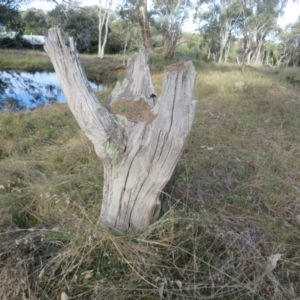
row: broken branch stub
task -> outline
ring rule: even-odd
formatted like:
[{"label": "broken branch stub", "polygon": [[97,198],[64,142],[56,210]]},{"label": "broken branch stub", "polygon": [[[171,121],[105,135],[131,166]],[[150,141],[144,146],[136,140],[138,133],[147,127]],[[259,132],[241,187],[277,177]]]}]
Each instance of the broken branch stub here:
[{"label": "broken branch stub", "polygon": [[116,86],[112,92],[111,103],[112,104],[123,99],[130,99],[136,101],[142,98],[149,106],[153,107],[155,103],[156,93],[153,85],[149,67],[148,65],[149,59],[149,53],[144,49],[142,49],[137,53],[129,60],[127,68],[127,74],[125,78],[122,83],[118,82]]},{"label": "broken branch stub", "polygon": [[144,49],[135,55],[128,65],[126,77],[122,83],[118,83],[113,91],[109,109],[104,108],[98,101],[90,88],[72,39],[69,39],[70,47],[66,46],[58,29],[52,29],[44,47],[51,59],[72,112],[77,121],[82,129],[95,146],[96,153],[103,160],[104,170],[104,184],[102,205],[100,219],[105,225],[123,233],[137,233],[145,231],[148,227],[158,216],[160,209],[159,195],[170,178],[187,142],[194,118],[196,103],[193,99],[193,95],[196,73],[191,62],[178,63],[167,68],[164,77],[162,94],[157,100],[148,65],[148,54]]}]

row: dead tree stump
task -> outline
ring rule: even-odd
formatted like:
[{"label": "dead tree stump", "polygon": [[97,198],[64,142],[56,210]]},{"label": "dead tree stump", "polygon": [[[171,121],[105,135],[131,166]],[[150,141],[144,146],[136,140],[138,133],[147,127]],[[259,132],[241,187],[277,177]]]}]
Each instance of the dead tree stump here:
[{"label": "dead tree stump", "polygon": [[128,65],[126,78],[122,82],[117,84],[112,93],[109,109],[103,107],[95,96],[88,82],[72,38],[68,38],[67,45],[59,29],[51,29],[44,47],[51,59],[69,106],[79,125],[94,145],[97,155],[102,159],[104,167],[104,184],[102,204],[100,219],[105,225],[122,233],[136,233],[143,232],[158,216],[160,209],[159,195],[170,178],[186,144],[193,122],[196,106],[196,102],[193,97],[196,74],[192,62],[179,62],[165,69],[162,94],[157,100],[147,62],[149,54],[143,49],[132,58]]}]

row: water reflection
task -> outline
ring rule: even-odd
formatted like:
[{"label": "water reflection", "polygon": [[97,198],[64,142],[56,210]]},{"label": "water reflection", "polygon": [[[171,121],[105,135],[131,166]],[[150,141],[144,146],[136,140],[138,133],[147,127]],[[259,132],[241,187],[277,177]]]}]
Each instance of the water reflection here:
[{"label": "water reflection", "polygon": [[[40,72],[30,73],[22,71],[2,71],[0,74],[0,111],[6,111],[33,110],[41,106],[48,105],[58,102],[62,103],[67,102],[62,91],[57,77],[54,72]],[[104,86],[90,82],[91,88],[98,90],[103,90]]]}]

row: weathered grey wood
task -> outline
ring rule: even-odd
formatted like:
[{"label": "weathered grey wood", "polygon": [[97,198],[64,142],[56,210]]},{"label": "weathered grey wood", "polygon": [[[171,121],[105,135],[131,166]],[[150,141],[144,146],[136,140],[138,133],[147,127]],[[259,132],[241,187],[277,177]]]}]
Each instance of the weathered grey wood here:
[{"label": "weathered grey wood", "polygon": [[[109,111],[101,105],[92,91],[87,79],[72,38],[68,38],[69,47],[65,46],[67,41],[63,38],[59,29],[49,30],[48,37],[44,46],[45,50],[49,55],[70,108],[80,127],[94,144],[97,155],[105,159],[106,157],[115,158],[118,152],[122,152],[126,146],[123,142],[124,138],[123,134],[124,130],[116,121]],[[114,148],[108,153],[105,148]]]},{"label": "weathered grey wood", "polygon": [[115,102],[119,101],[123,99],[131,99],[136,101],[142,98],[152,107],[155,105],[156,93],[153,84],[148,64],[149,58],[149,53],[145,49],[141,49],[139,52],[134,55],[128,63],[127,72],[126,78],[124,79],[122,83],[118,83],[112,92],[111,104]]},{"label": "weathered grey wood", "polygon": [[124,233],[134,233],[143,232],[157,217],[160,210],[160,202],[159,197],[161,192],[170,178],[186,144],[194,118],[196,103],[193,99],[193,95],[196,73],[191,62],[178,63],[166,69],[164,78],[162,95],[155,103],[151,102],[151,93],[155,94],[149,69],[147,65],[148,55],[143,49],[133,59],[129,65],[126,80],[118,84],[112,94],[111,105],[121,101],[133,101],[143,99],[152,107],[152,112],[156,116],[153,123],[128,120],[125,116],[114,115],[98,103],[89,86],[72,39],[69,40],[70,46],[66,46],[58,29],[52,29],[46,42],[45,49],[51,58],[69,105],[77,121],[88,137],[94,143],[97,155],[102,158],[104,166],[104,184],[102,204],[100,219],[107,226]]}]

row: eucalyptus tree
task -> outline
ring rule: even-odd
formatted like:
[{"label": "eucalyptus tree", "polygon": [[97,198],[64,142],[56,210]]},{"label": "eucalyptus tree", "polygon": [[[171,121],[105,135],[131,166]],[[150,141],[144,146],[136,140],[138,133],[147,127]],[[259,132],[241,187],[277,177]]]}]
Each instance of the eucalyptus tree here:
[{"label": "eucalyptus tree", "polygon": [[292,65],[295,69],[295,67],[299,66],[300,58],[300,19],[299,17],[298,21],[293,24],[289,24],[284,30],[283,29],[279,36],[280,42],[278,45],[279,52],[280,58],[278,61],[278,65],[283,62],[287,65]]},{"label": "eucalyptus tree", "polygon": [[174,56],[176,47],[182,35],[182,28],[185,22],[189,17],[189,13],[193,6],[193,2],[190,0],[153,0],[153,4],[157,22],[160,24],[164,39],[163,54],[166,59],[172,59]]},{"label": "eucalyptus tree", "polygon": [[300,18],[298,18],[298,21],[293,25],[291,29],[290,36],[289,49],[291,60],[292,65],[294,68],[298,66],[299,66],[300,58]]},{"label": "eucalyptus tree", "polygon": [[68,15],[69,11],[73,10],[77,10],[81,9],[81,1],[77,0],[63,0],[59,2],[55,0],[40,0],[42,1],[55,3],[56,4],[55,8],[48,12],[48,22],[50,25],[50,27],[56,27],[61,25],[62,24],[66,23],[69,17]]},{"label": "eucalyptus tree", "polygon": [[[47,2],[51,2],[55,4],[58,9],[63,13],[66,19],[68,19],[68,10],[73,8],[74,9],[79,8],[82,1],[80,0],[60,0],[62,1],[54,0],[39,0],[42,1]],[[29,2],[34,1],[32,0],[26,0]]]},{"label": "eucalyptus tree", "polygon": [[18,10],[18,4],[22,3],[20,1],[0,0],[0,25],[5,26],[6,30],[12,30],[19,31],[22,29],[22,25],[21,16]]},{"label": "eucalyptus tree", "polygon": [[[83,8],[77,7],[69,8],[65,5],[62,11],[61,7],[56,6],[53,10],[48,12],[47,17],[48,22],[50,27],[59,27],[63,29],[68,35],[72,35],[76,43],[77,47],[80,52],[85,52],[90,53],[92,47],[98,44],[98,6],[88,6]],[[64,10],[67,14],[67,19],[65,16]]]},{"label": "eucalyptus tree", "polygon": [[32,8],[25,11],[21,14],[24,25],[25,33],[27,34],[34,33],[32,34],[37,34],[46,35],[47,31],[49,28],[47,20],[47,16],[44,11],[39,9]]},{"label": "eucalyptus tree", "polygon": [[140,0],[138,1],[139,5],[139,23],[141,28],[144,44],[145,48],[151,53],[153,53],[154,52],[152,40],[151,36],[151,32],[149,22],[147,4],[147,0]]},{"label": "eucalyptus tree", "polygon": [[[271,39],[267,41],[264,46],[264,62],[266,65],[273,66],[277,63],[278,59],[278,55],[277,48],[278,47],[277,43],[274,42],[274,39]],[[276,31],[276,35],[277,37],[277,33]]]},{"label": "eucalyptus tree", "polygon": [[206,52],[206,56],[207,60],[212,60],[216,63],[219,49],[219,37],[218,32],[214,29],[217,27],[212,26],[208,26],[200,29],[201,34],[202,32],[203,39],[200,44],[200,49],[202,52]]},{"label": "eucalyptus tree", "polygon": [[251,63],[257,65],[262,65],[264,56],[264,52],[263,50],[266,39],[270,33],[276,29],[277,18],[282,14],[288,0],[243,0],[243,20],[241,24],[240,31],[243,36],[243,41],[242,52],[243,64],[247,63]]},{"label": "eucalyptus tree", "polygon": [[[238,24],[241,20],[243,10],[243,6],[241,0],[215,0],[213,1],[206,1],[206,8],[204,11],[198,8],[196,15],[196,20],[198,21],[199,25],[202,24],[199,29],[204,35],[204,43],[209,43],[214,49],[214,60],[220,63],[226,61],[229,50],[230,45],[229,41],[233,31],[237,28]],[[197,6],[200,7],[203,1],[199,1]],[[212,51],[212,48],[208,49]]]},{"label": "eucalyptus tree", "polygon": [[104,52],[105,46],[107,42],[108,30],[108,24],[110,16],[111,8],[112,4],[112,0],[99,0],[98,21],[98,49],[98,57],[102,59],[104,56]]},{"label": "eucalyptus tree", "polygon": [[[132,40],[132,37],[136,37],[140,36],[141,30],[138,21],[138,9],[137,11],[138,6],[136,1],[124,0],[121,5],[117,7],[116,11],[120,17],[120,21],[115,22],[111,28],[118,28],[118,36],[122,43],[123,53],[123,66],[127,65],[126,64],[126,53],[128,49],[128,46]],[[133,38],[135,43],[138,39]]]},{"label": "eucalyptus tree", "polygon": [[144,44],[140,26],[138,23],[133,23],[122,18],[118,18],[118,15],[110,22],[109,26],[108,43],[107,41],[106,49],[107,53],[119,53],[123,52],[123,66],[126,67],[127,56],[127,52],[134,52],[139,50]]},{"label": "eucalyptus tree", "polygon": [[238,22],[241,12],[241,6],[239,2],[234,0],[220,0],[219,8],[215,11],[219,12],[219,15],[217,15],[217,19],[219,30],[219,50],[218,61],[219,63],[223,62],[226,56],[225,53],[225,48],[228,44],[229,39],[232,31]]},{"label": "eucalyptus tree", "polygon": [[62,10],[62,5],[60,6],[56,6],[51,10],[47,12],[47,21],[49,25],[49,27],[62,26],[66,23],[68,19],[66,16],[65,11],[66,7],[65,6]]},{"label": "eucalyptus tree", "polygon": [[0,5],[8,8],[12,8],[16,9],[20,6],[19,5],[28,3],[32,1],[33,0],[0,0]]},{"label": "eucalyptus tree", "polygon": [[147,0],[124,0],[121,6],[120,5],[119,13],[122,18],[128,22],[127,27],[135,27],[136,24],[139,24],[141,31],[144,47],[149,51],[147,52],[153,53],[154,51],[151,32],[149,15],[148,8],[148,4]]},{"label": "eucalyptus tree", "polygon": [[97,34],[98,36],[98,10],[97,6],[88,6],[83,9],[72,9],[68,10],[68,19],[63,27],[63,28],[68,34],[73,36],[79,51],[88,53],[91,52],[91,46],[97,45],[98,39]]}]

